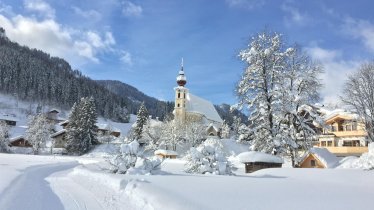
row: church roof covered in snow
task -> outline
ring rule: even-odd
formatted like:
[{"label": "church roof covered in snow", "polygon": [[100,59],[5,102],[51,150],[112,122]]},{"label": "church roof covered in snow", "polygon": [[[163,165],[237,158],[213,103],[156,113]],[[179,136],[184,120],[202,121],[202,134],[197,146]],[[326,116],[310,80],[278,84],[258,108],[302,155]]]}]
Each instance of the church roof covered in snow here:
[{"label": "church roof covered in snow", "polygon": [[186,110],[187,112],[191,112],[198,113],[203,115],[209,120],[221,123],[223,122],[217,111],[211,102],[208,101],[192,94],[188,92],[187,97],[187,101]]}]

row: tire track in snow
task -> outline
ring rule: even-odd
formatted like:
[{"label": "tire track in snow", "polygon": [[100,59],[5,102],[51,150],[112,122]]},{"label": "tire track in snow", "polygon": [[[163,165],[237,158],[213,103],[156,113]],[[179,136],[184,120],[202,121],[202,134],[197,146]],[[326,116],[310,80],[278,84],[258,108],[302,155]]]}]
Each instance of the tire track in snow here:
[{"label": "tire track in snow", "polygon": [[25,169],[22,174],[17,177],[3,192],[0,196],[0,209],[8,210],[52,210],[63,210],[64,206],[58,196],[53,192],[45,178],[54,173],[60,171],[66,170],[74,167],[79,164],[76,162],[70,162],[66,163],[62,163],[52,164],[37,166],[30,167]]}]

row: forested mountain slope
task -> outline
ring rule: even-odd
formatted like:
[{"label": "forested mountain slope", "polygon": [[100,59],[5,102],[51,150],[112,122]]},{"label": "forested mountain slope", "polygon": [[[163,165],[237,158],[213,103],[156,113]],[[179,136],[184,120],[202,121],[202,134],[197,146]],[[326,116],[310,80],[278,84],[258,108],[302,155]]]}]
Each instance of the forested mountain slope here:
[{"label": "forested mountain slope", "polygon": [[126,121],[127,112],[126,107],[126,101],[89,78],[83,75],[77,70],[72,70],[71,66],[65,60],[56,57],[52,57],[48,54],[36,49],[31,49],[25,46],[21,46],[15,42],[11,42],[5,35],[5,31],[0,27],[1,34],[0,39],[0,92],[15,96],[21,100],[50,104],[63,109],[70,109],[72,105],[82,97],[90,96],[94,97],[97,108],[98,115],[118,121]]}]

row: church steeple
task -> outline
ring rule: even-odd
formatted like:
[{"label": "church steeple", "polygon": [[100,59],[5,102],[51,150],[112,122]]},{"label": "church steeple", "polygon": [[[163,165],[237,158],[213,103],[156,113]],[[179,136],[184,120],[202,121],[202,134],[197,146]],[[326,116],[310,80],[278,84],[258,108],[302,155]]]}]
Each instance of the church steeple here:
[{"label": "church steeple", "polygon": [[183,87],[185,86],[187,82],[186,77],[184,71],[183,63],[183,59],[182,57],[181,68],[179,72],[179,74],[176,79],[177,80],[177,84],[180,86],[184,86]]}]

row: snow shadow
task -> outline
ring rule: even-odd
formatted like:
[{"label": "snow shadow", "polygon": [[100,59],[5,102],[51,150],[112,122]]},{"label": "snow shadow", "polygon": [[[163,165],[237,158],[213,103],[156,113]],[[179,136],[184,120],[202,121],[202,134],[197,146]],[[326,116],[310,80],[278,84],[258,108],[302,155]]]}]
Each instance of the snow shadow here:
[{"label": "snow shadow", "polygon": [[247,175],[249,176],[243,175],[236,175],[236,177],[255,178],[267,178],[280,179],[289,178],[285,176],[277,176],[266,174],[262,175]]},{"label": "snow shadow", "polygon": [[78,165],[78,162],[70,162],[68,163],[64,163],[52,164],[37,166],[29,167],[23,170],[22,174],[15,178],[7,188],[3,192],[0,196],[0,209],[25,210],[63,210],[64,207],[59,198],[51,189],[48,182],[44,179],[53,173],[69,169]]}]

